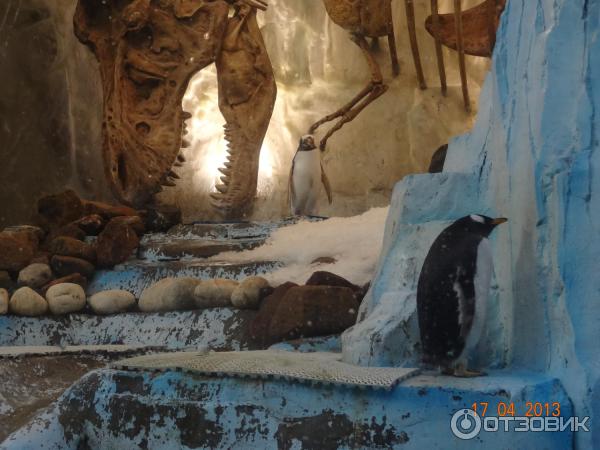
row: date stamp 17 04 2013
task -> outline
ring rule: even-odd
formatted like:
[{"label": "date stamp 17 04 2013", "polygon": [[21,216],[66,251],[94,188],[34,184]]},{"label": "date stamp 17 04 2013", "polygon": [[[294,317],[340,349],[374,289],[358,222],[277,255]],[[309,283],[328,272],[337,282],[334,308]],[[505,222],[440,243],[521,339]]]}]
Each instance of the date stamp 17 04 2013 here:
[{"label": "date stamp 17 04 2013", "polygon": [[567,430],[573,432],[589,432],[589,417],[565,417],[561,415],[561,402],[526,402],[522,404],[501,401],[493,404],[489,402],[475,402],[471,407],[458,410],[452,417],[450,427],[453,434],[458,438],[464,440],[469,440],[474,438],[482,432],[562,432]]}]

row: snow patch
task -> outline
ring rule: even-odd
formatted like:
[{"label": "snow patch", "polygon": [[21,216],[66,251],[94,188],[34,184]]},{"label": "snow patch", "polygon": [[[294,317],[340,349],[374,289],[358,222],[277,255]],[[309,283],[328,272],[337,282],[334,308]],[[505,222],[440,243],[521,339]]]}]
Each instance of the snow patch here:
[{"label": "snow patch", "polygon": [[[332,218],[319,222],[302,221],[279,229],[273,232],[264,245],[258,248],[241,252],[231,252],[223,253],[208,259],[214,261],[238,263],[252,261],[281,261],[284,267],[264,275],[274,286],[289,281],[302,284],[317,270],[325,270],[341,276],[358,285],[363,285],[373,278],[382,246],[385,224],[389,208],[374,208],[358,216],[343,218]],[[337,261],[331,264],[313,263],[316,259],[324,257],[333,258]]]}]

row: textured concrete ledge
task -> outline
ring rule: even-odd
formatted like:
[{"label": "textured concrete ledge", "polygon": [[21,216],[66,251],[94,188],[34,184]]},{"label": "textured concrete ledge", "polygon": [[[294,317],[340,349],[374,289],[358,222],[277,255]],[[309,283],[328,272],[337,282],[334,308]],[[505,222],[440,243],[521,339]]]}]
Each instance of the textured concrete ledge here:
[{"label": "textured concrete ledge", "polygon": [[231,279],[242,279],[249,276],[262,275],[271,271],[275,268],[280,267],[281,263],[268,261],[245,264],[235,264],[214,262],[208,263],[202,260],[193,259],[176,261],[162,262],[137,262],[118,266],[111,270],[104,270],[96,272],[94,278],[87,289],[87,294],[92,295],[103,290],[120,289],[127,290],[139,298],[144,289],[164,278],[171,277],[191,277],[201,279],[226,278]]},{"label": "textured concrete ledge", "polygon": [[224,350],[238,350],[250,347],[248,332],[249,323],[255,315],[256,311],[221,308],[194,311],[159,313],[131,313],[106,316],[97,316],[78,314],[59,317],[32,318],[12,316],[0,316],[0,346],[35,346],[104,345],[129,345],[158,346],[166,348],[206,348]]},{"label": "textured concrete ledge", "polygon": [[65,393],[53,408],[8,438],[0,449],[74,449],[153,448],[170,449],[193,448],[232,449],[331,449],[364,448],[437,449],[474,448],[499,449],[564,449],[573,447],[572,432],[552,433],[483,432],[473,441],[462,441],[452,435],[449,423],[454,412],[478,401],[496,405],[501,401],[514,402],[517,410],[524,410],[526,401],[552,401],[561,403],[563,417],[572,415],[571,404],[559,382],[533,375],[511,376],[499,373],[471,381],[422,375],[408,380],[389,391],[318,386],[274,380],[258,380],[195,376],[172,371],[160,373],[119,371],[105,369],[90,373]]}]

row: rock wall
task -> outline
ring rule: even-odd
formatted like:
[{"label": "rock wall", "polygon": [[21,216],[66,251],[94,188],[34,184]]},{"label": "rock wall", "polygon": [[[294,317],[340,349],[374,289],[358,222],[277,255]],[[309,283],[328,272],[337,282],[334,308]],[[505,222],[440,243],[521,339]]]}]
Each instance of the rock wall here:
[{"label": "rock wall", "polygon": [[104,179],[100,151],[101,139],[100,135],[102,98],[97,66],[91,54],[77,42],[72,32],[72,15],[75,4],[72,0],[5,0],[0,5],[0,123],[0,226],[28,222],[38,197],[71,187],[88,197],[109,198]]},{"label": "rock wall", "polygon": [[492,292],[487,334],[476,356],[485,367],[504,366],[517,370],[531,370],[559,377],[574,403],[576,416],[591,416],[591,433],[578,433],[575,448],[600,448],[600,426],[594,420],[600,416],[600,348],[597,344],[600,316],[600,281],[595,264],[600,251],[600,211],[596,207],[600,193],[599,115],[600,101],[600,41],[599,36],[600,2],[591,0],[510,0],[503,18],[491,72],[481,93],[479,117],[472,133],[452,141],[443,174],[410,176],[397,185],[387,226],[385,242],[376,280],[361,309],[363,321],[343,337],[344,358],[363,364],[410,364],[419,359],[415,352],[417,337],[414,319],[416,280],[429,246],[446,223],[463,215],[476,212],[507,216],[510,223],[496,232],[493,241],[496,278]]}]

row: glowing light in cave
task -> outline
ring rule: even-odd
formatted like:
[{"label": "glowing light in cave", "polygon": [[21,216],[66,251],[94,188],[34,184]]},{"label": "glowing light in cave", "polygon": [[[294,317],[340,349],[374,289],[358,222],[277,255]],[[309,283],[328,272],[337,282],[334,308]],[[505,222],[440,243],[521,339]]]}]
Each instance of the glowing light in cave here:
[{"label": "glowing light in cave", "polygon": [[[227,142],[224,138],[223,126],[225,122],[218,106],[218,87],[215,67],[211,66],[198,73],[191,81],[183,101],[183,109],[192,114],[192,118],[187,121],[187,139],[191,145],[184,153],[193,170],[192,182],[194,191],[216,192],[215,185],[221,183],[220,179],[222,175],[218,170],[225,162],[227,155]],[[258,188],[259,194],[263,193],[272,187],[272,179],[277,161],[270,145],[265,141],[262,148],[260,158]]]}]

